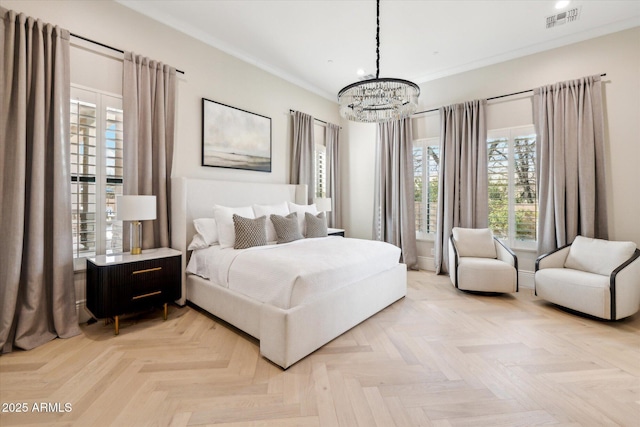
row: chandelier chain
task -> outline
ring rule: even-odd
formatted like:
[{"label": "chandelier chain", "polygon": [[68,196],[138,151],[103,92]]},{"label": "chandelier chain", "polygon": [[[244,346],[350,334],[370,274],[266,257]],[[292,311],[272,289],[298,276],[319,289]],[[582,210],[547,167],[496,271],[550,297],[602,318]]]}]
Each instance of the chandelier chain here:
[{"label": "chandelier chain", "polygon": [[395,78],[380,78],[380,0],[376,0],[376,73],[375,78],[365,79],[349,85],[338,92],[338,102],[340,106],[340,115],[349,120],[366,123],[379,123],[409,117],[417,108],[420,89],[416,84],[409,81]]},{"label": "chandelier chain", "polygon": [[376,62],[376,79],[380,78],[379,77],[380,51],[379,46],[380,48],[380,17],[379,19],[380,13],[380,0],[377,0],[377,19],[376,42],[376,53],[377,57]]}]

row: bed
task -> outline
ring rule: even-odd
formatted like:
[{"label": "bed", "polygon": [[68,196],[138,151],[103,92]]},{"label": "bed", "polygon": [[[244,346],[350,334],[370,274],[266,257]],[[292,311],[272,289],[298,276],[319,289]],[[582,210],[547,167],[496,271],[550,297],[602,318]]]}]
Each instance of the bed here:
[{"label": "bed", "polygon": [[[329,291],[289,304],[272,301],[260,301],[236,290],[221,286],[199,276],[186,273],[188,246],[195,233],[193,219],[211,217],[214,204],[234,207],[255,205],[267,205],[285,201],[305,205],[306,195],[306,186],[281,184],[230,182],[178,177],[172,179],[172,216],[171,225],[172,247],[183,252],[182,298],[178,302],[183,305],[188,301],[236,327],[259,340],[261,355],[285,369],[343,333],[406,295],[406,265],[397,263],[374,274],[343,286],[335,286]],[[339,237],[319,238],[328,245],[334,244]]]}]

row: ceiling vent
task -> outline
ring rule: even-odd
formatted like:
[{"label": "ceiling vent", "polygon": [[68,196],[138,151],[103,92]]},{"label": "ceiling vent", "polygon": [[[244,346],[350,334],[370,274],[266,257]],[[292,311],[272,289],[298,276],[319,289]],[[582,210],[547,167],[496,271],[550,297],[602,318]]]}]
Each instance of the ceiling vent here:
[{"label": "ceiling vent", "polygon": [[580,7],[576,7],[563,12],[546,17],[546,28],[548,29],[568,23],[577,21],[580,15]]},{"label": "ceiling vent", "polygon": [[371,74],[366,74],[368,75],[364,75],[360,77],[359,76],[359,80],[366,80],[375,79],[376,77],[375,75]]}]

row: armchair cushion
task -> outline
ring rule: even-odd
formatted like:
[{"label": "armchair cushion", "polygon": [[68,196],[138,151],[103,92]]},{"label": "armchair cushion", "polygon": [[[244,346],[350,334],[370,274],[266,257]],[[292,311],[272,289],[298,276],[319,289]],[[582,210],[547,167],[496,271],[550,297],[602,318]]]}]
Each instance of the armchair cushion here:
[{"label": "armchair cushion", "polygon": [[474,257],[464,257],[459,259],[459,263],[457,272],[458,276],[458,288],[464,290],[469,290],[487,292],[499,292],[508,293],[517,291],[517,270],[510,264],[497,259]]},{"label": "armchair cushion", "polygon": [[497,258],[497,256],[493,236],[491,230],[487,228],[483,229],[472,229],[455,227],[452,231],[459,257]]},{"label": "armchair cushion", "polygon": [[636,246],[635,242],[613,241],[577,236],[572,244],[564,266],[567,268],[607,276],[611,274],[613,270],[629,259],[635,252]]},{"label": "armchair cushion", "polygon": [[609,283],[609,277],[602,275],[566,268],[549,268],[540,270],[535,273],[535,286],[537,295],[553,303],[584,313],[601,318],[607,319],[611,317],[611,299]]}]

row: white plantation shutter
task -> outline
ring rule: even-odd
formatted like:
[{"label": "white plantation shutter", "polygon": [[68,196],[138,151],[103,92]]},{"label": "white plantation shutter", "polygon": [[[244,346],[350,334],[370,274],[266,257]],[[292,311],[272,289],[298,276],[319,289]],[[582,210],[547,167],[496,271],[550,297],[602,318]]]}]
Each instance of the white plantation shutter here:
[{"label": "white plantation shutter", "polygon": [[123,176],[123,119],[121,98],[116,97],[90,90],[72,87],[70,109],[72,220],[73,246],[73,257],[78,260],[76,267],[83,266],[85,257],[122,252],[122,222],[115,220],[117,207],[115,201],[115,197],[122,194]]},{"label": "white plantation shutter", "polygon": [[326,197],[327,177],[327,169],[326,148],[322,145],[316,143],[314,154],[314,171],[315,181],[316,197],[322,198]]},{"label": "white plantation shutter", "polygon": [[413,157],[414,161],[414,192],[416,227],[417,235],[431,235],[435,233],[436,227],[439,165],[439,138],[418,139],[414,143]]},{"label": "white plantation shutter", "polygon": [[528,248],[535,249],[538,208],[536,189],[535,160],[535,149],[536,137],[532,126],[489,131],[487,143],[488,161],[489,211],[489,225],[495,236],[503,240],[512,247],[524,249]]},{"label": "white plantation shutter", "polygon": [[96,119],[96,104],[71,99],[71,124],[70,128],[71,152],[71,174],[73,250],[74,258],[96,256],[96,214],[97,210],[96,181],[97,164]]}]

